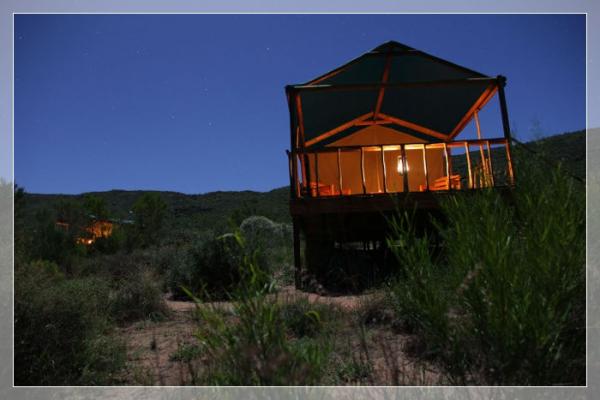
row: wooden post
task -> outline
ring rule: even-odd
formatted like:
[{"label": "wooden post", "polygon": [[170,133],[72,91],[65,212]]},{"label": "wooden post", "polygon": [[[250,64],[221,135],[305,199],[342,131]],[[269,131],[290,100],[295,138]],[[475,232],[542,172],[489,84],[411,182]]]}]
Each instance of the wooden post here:
[{"label": "wooden post", "polygon": [[480,157],[481,167],[483,175],[484,182],[483,183],[485,186],[485,181],[488,174],[487,167],[487,161],[484,152],[482,143],[480,141],[479,145]]},{"label": "wooden post", "polygon": [[495,186],[494,178],[493,174],[492,159],[490,145],[489,139],[486,143],[488,156],[489,168],[489,174],[492,187]]},{"label": "wooden post", "polygon": [[315,165],[316,185],[316,191],[317,197],[320,197],[319,180],[319,175],[318,156],[318,151],[316,151],[314,152],[315,160]]},{"label": "wooden post", "polygon": [[427,191],[429,190],[428,173],[427,165],[426,146],[427,145],[423,144],[423,159],[424,165],[423,163],[424,168],[425,182],[425,186]]},{"label": "wooden post", "polygon": [[508,141],[510,146],[511,140],[511,134],[510,130],[508,113],[507,108],[504,87],[506,84],[506,78],[500,75],[497,77],[498,85],[498,90],[499,100],[501,111],[502,120],[504,135]]},{"label": "wooden post", "polygon": [[507,165],[509,177],[510,184],[514,186],[514,175],[510,150],[510,146],[508,140],[505,144],[507,159]]},{"label": "wooden post", "polygon": [[502,122],[503,127],[504,135],[507,140],[507,157],[510,179],[511,177],[511,184],[514,185],[515,183],[515,178],[512,167],[512,162],[510,159],[510,148],[512,144],[512,140],[510,128],[509,121],[508,113],[504,88],[506,84],[506,77],[501,76],[497,76],[499,101],[501,110]]},{"label": "wooden post", "polygon": [[410,189],[409,187],[408,176],[408,166],[406,158],[406,154],[405,145],[401,143],[401,156],[402,160],[403,178],[403,192],[408,193]]},{"label": "wooden post", "polygon": [[481,135],[480,124],[478,116],[478,112],[476,110],[474,113],[474,117],[476,125],[477,136],[478,140],[481,140]]},{"label": "wooden post", "polygon": [[366,184],[365,180],[364,161],[364,148],[362,147],[360,147],[360,151],[361,161],[360,159],[361,165],[361,176],[362,182],[363,194],[366,194]]},{"label": "wooden post", "polygon": [[[290,184],[290,198],[294,198],[294,190],[297,186],[298,182],[298,178],[296,160],[295,150],[297,149],[298,140],[297,135],[297,130],[292,117],[293,113],[293,106],[295,103],[295,93],[291,91],[289,85],[286,89],[286,93],[288,102],[288,106],[290,117],[290,146],[292,166],[292,174]],[[296,193],[296,197],[299,198],[299,193]]]},{"label": "wooden post", "polygon": [[292,220],[293,228],[293,244],[294,262],[295,272],[294,270],[295,285],[296,289],[301,289],[302,263],[301,259],[300,244],[299,221],[297,217],[293,217],[293,222]]},{"label": "wooden post", "polygon": [[343,182],[341,166],[341,151],[338,147],[336,154],[337,152],[337,159],[338,175],[338,179],[340,196],[344,195],[343,194]]},{"label": "wooden post", "polygon": [[294,180],[293,158],[291,153],[289,152],[291,151],[286,150],[286,153],[288,157],[289,176],[290,184],[290,198],[294,198],[295,187]]},{"label": "wooden post", "polygon": [[451,182],[450,177],[450,169],[449,156],[448,152],[447,143],[446,144],[444,141],[443,146],[445,157],[445,163],[446,169],[448,190],[450,190],[451,186],[450,187]]},{"label": "wooden post", "polygon": [[387,193],[387,175],[386,170],[385,157],[384,150],[383,146],[380,146],[381,156],[382,163],[383,183],[384,193]]},{"label": "wooden post", "polygon": [[469,190],[473,188],[473,179],[471,167],[470,153],[468,144],[465,140],[464,144],[468,171]]}]

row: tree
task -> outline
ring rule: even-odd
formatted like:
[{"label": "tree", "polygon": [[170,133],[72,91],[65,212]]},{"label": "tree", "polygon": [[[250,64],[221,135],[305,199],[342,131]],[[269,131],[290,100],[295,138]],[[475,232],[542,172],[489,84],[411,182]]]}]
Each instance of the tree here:
[{"label": "tree", "polygon": [[109,216],[105,200],[95,195],[87,194],[84,198],[84,206],[87,211],[98,219],[107,219]]},{"label": "tree", "polygon": [[134,228],[138,243],[143,246],[147,246],[156,243],[160,237],[161,230],[164,218],[167,209],[167,205],[157,193],[145,193],[137,200],[133,206],[134,218],[135,223]]}]

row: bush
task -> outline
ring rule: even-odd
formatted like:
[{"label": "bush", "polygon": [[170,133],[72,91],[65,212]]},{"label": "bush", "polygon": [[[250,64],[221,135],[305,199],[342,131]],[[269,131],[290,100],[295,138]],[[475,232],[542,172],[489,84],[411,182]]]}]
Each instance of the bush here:
[{"label": "bush", "polygon": [[[266,296],[271,287],[260,277],[265,275],[253,257],[243,257],[241,270],[249,272],[242,275],[241,284],[232,295],[234,303],[233,315],[230,320],[214,307],[204,305],[197,299],[197,309],[201,323],[196,336],[207,364],[203,371],[202,381],[206,384],[215,385],[308,385],[318,383],[321,378],[327,362],[330,349],[328,341],[305,338],[294,340],[288,338],[289,328],[286,324],[285,313],[277,300]],[[314,325],[301,322],[302,326]],[[243,246],[238,236],[238,243]]]},{"label": "bush", "polygon": [[36,219],[33,230],[29,236],[26,251],[28,260],[46,260],[54,262],[63,267],[66,272],[70,272],[71,268],[75,263],[75,260],[86,253],[86,248],[82,245],[76,244],[75,237],[78,231],[74,229],[67,232],[56,227],[54,215],[48,210],[42,210],[36,214]]},{"label": "bush", "polygon": [[392,250],[403,264],[400,276],[391,286],[391,293],[396,302],[398,312],[421,333],[427,347],[435,354],[445,360],[451,374],[465,379],[477,374],[485,381],[492,384],[520,385],[585,384],[585,201],[583,188],[563,174],[561,170],[542,169],[521,158],[515,169],[521,173],[517,178],[518,185],[509,202],[496,191],[489,190],[450,197],[442,206],[448,220],[445,225],[437,224],[445,245],[446,260],[434,260],[429,250],[427,236],[417,237],[411,230],[410,218],[396,219],[392,225],[394,234],[389,243]]},{"label": "bush", "polygon": [[174,298],[189,299],[183,288],[188,290],[195,295],[203,298],[222,299],[227,297],[235,288],[240,281],[241,277],[240,267],[243,256],[233,234],[228,234],[210,239],[191,249],[186,257],[182,259],[180,264],[171,270],[168,279],[168,285]]},{"label": "bush", "polygon": [[239,229],[244,239],[245,246],[249,253],[258,252],[259,262],[265,272],[270,273],[287,262],[291,263],[292,251],[291,243],[292,239],[291,227],[289,224],[277,223],[263,216],[252,216],[245,219],[240,225]]},{"label": "bush", "polygon": [[[187,290],[199,298],[218,300],[229,298],[239,287],[240,283],[253,271],[247,271],[243,261],[247,258],[251,258],[259,262],[267,262],[268,257],[258,244],[263,242],[252,241],[247,247],[246,241],[239,233],[235,234],[230,233],[209,239],[192,248],[176,267],[171,270],[168,279],[168,285],[174,298],[188,299]],[[261,273],[255,276],[261,285],[267,285],[271,280],[270,273],[261,269]]]},{"label": "bush", "polygon": [[96,238],[91,246],[89,246],[89,252],[94,252],[95,251],[104,254],[114,254],[125,247],[127,240],[125,229],[119,226],[115,226],[112,231],[111,235],[104,237],[100,237]]},{"label": "bush", "polygon": [[281,304],[281,316],[283,321],[291,334],[297,338],[308,337],[315,337],[324,332],[324,319],[329,321],[332,311],[326,306],[322,305],[310,304],[306,298],[288,303]]},{"label": "bush", "polygon": [[115,381],[115,374],[125,365],[125,346],[110,336],[109,295],[109,287],[106,281],[99,279],[76,279],[66,280],[55,272],[55,268],[46,262],[16,266],[15,271],[15,304],[14,308],[15,356],[15,385],[89,385],[108,384]]},{"label": "bush", "polygon": [[156,278],[156,273],[149,269],[145,268],[132,273],[118,284],[114,297],[111,303],[112,307],[111,314],[118,322],[127,322],[146,319],[155,320],[163,319],[168,312],[167,308],[162,296],[160,280]]}]

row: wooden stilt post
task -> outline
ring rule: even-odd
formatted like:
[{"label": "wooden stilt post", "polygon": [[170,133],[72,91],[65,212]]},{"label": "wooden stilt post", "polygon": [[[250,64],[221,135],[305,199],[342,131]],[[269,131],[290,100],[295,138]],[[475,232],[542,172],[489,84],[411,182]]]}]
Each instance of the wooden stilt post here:
[{"label": "wooden stilt post", "polygon": [[515,179],[513,170],[512,165],[512,161],[510,157],[512,141],[511,133],[510,129],[508,113],[504,88],[506,84],[506,78],[501,75],[497,76],[498,88],[499,101],[500,105],[501,113],[504,136],[507,140],[507,145],[506,143],[508,169],[512,185],[514,185]]},{"label": "wooden stilt post", "polygon": [[296,289],[301,289],[302,284],[301,280],[302,272],[302,266],[300,246],[300,232],[299,221],[297,217],[293,217],[293,243],[294,265],[295,269],[294,271],[295,285]]},{"label": "wooden stilt post", "polygon": [[316,184],[316,196],[319,197],[320,197],[319,178],[319,173],[318,156],[319,152],[317,151],[316,150],[314,154],[315,158],[315,164]]}]

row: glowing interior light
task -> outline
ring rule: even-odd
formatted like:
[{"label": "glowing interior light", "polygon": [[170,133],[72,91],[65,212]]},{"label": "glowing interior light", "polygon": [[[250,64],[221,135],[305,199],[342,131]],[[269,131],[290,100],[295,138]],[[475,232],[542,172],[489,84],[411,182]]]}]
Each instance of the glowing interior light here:
[{"label": "glowing interior light", "polygon": [[408,172],[409,170],[408,163],[406,166],[406,171],[404,168],[404,164],[403,161],[402,156],[398,156],[397,159],[397,171],[399,174],[403,174],[406,172],[404,171]]}]

